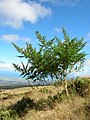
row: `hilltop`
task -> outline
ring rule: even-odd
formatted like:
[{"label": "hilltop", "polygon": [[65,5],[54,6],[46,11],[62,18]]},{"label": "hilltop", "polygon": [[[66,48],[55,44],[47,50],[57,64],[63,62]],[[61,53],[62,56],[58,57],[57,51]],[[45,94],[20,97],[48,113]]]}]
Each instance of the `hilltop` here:
[{"label": "hilltop", "polygon": [[[90,120],[90,90],[88,95],[85,94],[85,96],[77,95],[74,94],[67,97],[62,93],[63,89],[62,85],[59,85],[62,83],[60,83],[49,86],[41,86],[27,87],[11,89],[6,90],[4,89],[0,90],[0,105],[2,109],[2,114],[4,114],[8,115],[8,110],[12,116],[14,111],[16,113],[14,114],[18,117],[13,118],[12,120],[49,120]],[[85,80],[88,79],[90,80],[89,78],[84,78]],[[3,119],[1,120],[7,120],[7,118]],[[1,112],[0,111],[0,114],[1,116]],[[90,89],[90,86],[89,87]],[[11,117],[10,119],[11,120]]]}]

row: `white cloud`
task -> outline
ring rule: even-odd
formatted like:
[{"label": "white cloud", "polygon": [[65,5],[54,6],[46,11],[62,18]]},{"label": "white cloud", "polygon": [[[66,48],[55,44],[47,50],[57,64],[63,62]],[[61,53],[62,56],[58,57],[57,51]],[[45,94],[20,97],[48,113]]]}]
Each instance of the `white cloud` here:
[{"label": "white cloud", "polygon": [[85,61],[84,65],[83,70],[80,72],[81,76],[89,76],[90,78],[90,58],[89,58]]},{"label": "white cloud", "polygon": [[89,66],[90,68],[90,59],[86,61],[88,62],[87,63]]},{"label": "white cloud", "polygon": [[87,42],[86,46],[90,46],[90,32],[88,32],[85,38],[86,43]]},{"label": "white cloud", "polygon": [[51,3],[55,5],[56,3],[56,5],[65,6],[73,6],[77,4],[80,0],[39,0],[42,2],[47,2]]},{"label": "white cloud", "polygon": [[13,66],[11,64],[5,63],[0,63],[0,69],[7,70],[14,70]]},{"label": "white cloud", "polygon": [[87,34],[85,39],[86,41],[90,41],[90,32],[87,33],[89,34]]},{"label": "white cloud", "polygon": [[46,16],[51,14],[51,12],[52,12],[50,8],[46,8],[40,4],[30,0],[28,2],[24,2],[24,0],[0,0],[0,23],[1,25],[10,26],[15,28],[19,28],[23,26],[23,22],[29,22],[34,23],[40,18],[42,18]]},{"label": "white cloud", "polygon": [[60,33],[62,31],[61,27],[56,27],[54,30],[55,32]]},{"label": "white cloud", "polygon": [[0,35],[0,40],[8,41],[8,42],[20,40],[29,41],[32,39],[25,37],[20,37],[19,35],[15,34],[5,34],[1,36]]},{"label": "white cloud", "polygon": [[88,58],[84,63],[84,65],[81,69],[80,71],[76,72],[73,73],[75,77],[76,76],[89,77],[90,77],[90,58]]},{"label": "white cloud", "polygon": [[90,68],[90,59],[87,59],[84,64],[86,65],[84,66]]}]

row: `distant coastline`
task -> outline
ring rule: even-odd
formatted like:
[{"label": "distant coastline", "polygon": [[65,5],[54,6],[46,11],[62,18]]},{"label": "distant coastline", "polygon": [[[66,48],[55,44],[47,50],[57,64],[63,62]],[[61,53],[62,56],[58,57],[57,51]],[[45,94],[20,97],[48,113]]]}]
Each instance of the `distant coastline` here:
[{"label": "distant coastline", "polygon": [[5,76],[0,76],[0,89],[5,88],[11,88],[9,87],[13,88],[14,87],[25,86],[29,85],[28,81],[20,78],[19,77]]}]

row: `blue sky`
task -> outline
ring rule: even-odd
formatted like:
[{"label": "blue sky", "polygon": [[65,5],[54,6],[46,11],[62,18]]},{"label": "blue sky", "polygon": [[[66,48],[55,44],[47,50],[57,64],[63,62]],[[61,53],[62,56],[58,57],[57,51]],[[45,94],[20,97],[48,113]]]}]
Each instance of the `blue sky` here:
[{"label": "blue sky", "polygon": [[[25,41],[29,42],[33,44],[33,46],[37,46],[38,42],[35,35],[35,31],[37,31],[38,30],[41,34],[46,36],[47,40],[51,39],[55,36],[56,36],[63,40],[63,36],[62,34],[61,27],[64,27],[71,38],[77,36],[79,40],[80,38],[84,37],[84,40],[88,42],[84,50],[86,53],[90,54],[90,12],[89,14],[90,8],[90,0],[0,0],[0,76],[5,75],[10,75],[12,72],[14,76],[14,69],[12,65],[12,63],[20,63],[20,59],[14,56],[18,55],[18,54],[14,47],[12,46],[11,41],[15,43],[20,46],[25,46]],[[90,76],[90,57],[88,54],[85,64],[84,69],[85,70],[80,73],[81,75]]]}]

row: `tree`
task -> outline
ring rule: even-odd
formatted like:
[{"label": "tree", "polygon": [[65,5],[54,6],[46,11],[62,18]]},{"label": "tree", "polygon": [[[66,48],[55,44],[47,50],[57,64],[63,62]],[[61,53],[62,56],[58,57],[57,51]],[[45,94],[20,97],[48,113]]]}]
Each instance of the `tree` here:
[{"label": "tree", "polygon": [[27,79],[31,79],[35,81],[36,80],[46,80],[46,78],[51,77],[51,79],[63,79],[64,81],[64,88],[66,92],[67,96],[68,95],[67,84],[67,80],[66,82],[67,75],[73,71],[79,71],[82,66],[84,62],[86,54],[84,53],[86,52],[82,52],[82,50],[84,47],[86,43],[87,42],[83,42],[83,38],[79,40],[76,37],[72,39],[68,36],[64,28],[62,28],[63,33],[64,37],[64,41],[61,41],[59,38],[55,37],[52,39],[47,41],[45,35],[43,38],[42,35],[38,32],[36,32],[36,35],[39,41],[38,47],[39,45],[39,50],[38,50],[31,45],[33,44],[26,43],[26,48],[21,48],[16,45],[17,44],[12,43],[17,50],[21,55],[22,56],[18,56],[18,57],[27,59],[27,63],[26,65],[22,62],[21,61],[21,66],[13,63],[14,66],[17,71],[21,72],[21,75]]},{"label": "tree", "polygon": [[68,75],[69,74],[74,71],[79,71],[82,66],[83,68],[83,64],[85,60],[86,53],[84,52],[82,52],[82,50],[86,44],[87,43],[83,41],[83,39],[82,37],[79,41],[76,37],[72,39],[71,39],[66,32],[64,28],[62,28],[64,36],[64,41],[61,42],[59,38],[56,37],[57,43],[57,45],[55,45],[54,51],[56,58],[57,56],[58,66],[58,71],[60,71],[59,74],[60,72],[60,76],[62,76],[62,78],[64,81],[64,89],[66,90],[66,94],[68,95],[67,84],[66,78]]},{"label": "tree", "polygon": [[16,49],[21,55],[17,57],[22,58],[23,58],[27,59],[27,63],[26,65],[22,62],[21,61],[21,65],[17,65],[13,63],[14,66],[16,70],[20,72],[21,74],[21,76],[25,77],[27,79],[32,79],[33,81],[40,80],[38,81],[45,80],[45,78],[48,78],[48,76],[52,76],[52,71],[54,71],[54,66],[51,66],[53,59],[54,61],[53,57],[52,48],[54,44],[54,39],[47,41],[45,39],[45,35],[43,38],[39,32],[36,32],[36,35],[39,41],[39,50],[36,50],[36,48],[32,47],[32,44],[26,43],[26,48],[21,48],[15,44],[13,43],[12,43]]}]

